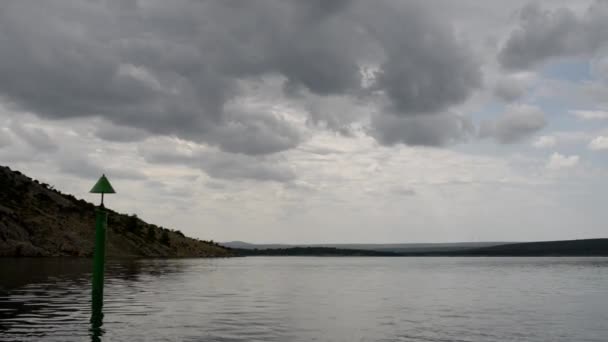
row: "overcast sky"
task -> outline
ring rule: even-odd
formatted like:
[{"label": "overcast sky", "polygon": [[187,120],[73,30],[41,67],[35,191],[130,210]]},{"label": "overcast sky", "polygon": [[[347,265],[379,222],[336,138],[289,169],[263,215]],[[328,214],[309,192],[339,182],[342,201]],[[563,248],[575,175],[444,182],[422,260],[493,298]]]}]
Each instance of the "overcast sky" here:
[{"label": "overcast sky", "polygon": [[99,201],[87,192],[104,171],[119,193],[106,198],[109,207],[202,239],[300,243],[511,241],[606,237],[608,211],[604,196],[608,188],[608,1],[528,1],[427,0],[212,0],[52,1],[7,0],[0,2],[0,162],[89,201]]}]

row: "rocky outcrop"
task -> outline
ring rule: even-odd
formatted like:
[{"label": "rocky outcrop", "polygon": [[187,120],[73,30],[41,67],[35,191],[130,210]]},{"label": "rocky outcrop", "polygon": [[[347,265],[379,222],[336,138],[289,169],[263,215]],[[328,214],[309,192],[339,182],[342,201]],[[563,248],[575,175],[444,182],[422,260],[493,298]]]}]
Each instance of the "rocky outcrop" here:
[{"label": "rocky outcrop", "polygon": [[[7,167],[0,166],[0,256],[91,256],[93,252],[95,209],[94,205],[71,195],[62,193],[47,184],[41,183]],[[232,255],[231,251],[210,241],[204,241],[184,236],[181,232],[146,223],[137,217],[118,213],[110,210],[107,235],[106,255],[110,257],[223,257]]]}]

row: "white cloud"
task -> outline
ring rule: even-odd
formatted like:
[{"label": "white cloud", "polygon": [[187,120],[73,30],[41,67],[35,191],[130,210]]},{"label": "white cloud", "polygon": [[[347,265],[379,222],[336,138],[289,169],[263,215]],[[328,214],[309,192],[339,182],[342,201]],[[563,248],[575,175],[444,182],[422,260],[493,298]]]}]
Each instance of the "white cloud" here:
[{"label": "white cloud", "polygon": [[546,166],[549,169],[556,170],[570,168],[578,165],[580,159],[578,155],[574,155],[568,156],[555,152],[550,157],[548,162]]},{"label": "white cloud", "polygon": [[584,120],[604,120],[608,119],[608,111],[594,110],[573,110],[569,112],[574,115],[579,119]]},{"label": "white cloud", "polygon": [[548,149],[557,146],[565,146],[576,147],[580,145],[586,145],[596,136],[605,134],[603,130],[593,132],[576,130],[578,131],[552,131],[550,134],[537,137],[532,143],[532,147],[539,149]]},{"label": "white cloud", "polygon": [[524,96],[530,87],[537,79],[537,75],[532,72],[518,72],[503,77],[499,79],[494,87],[494,95],[506,102],[513,102]]},{"label": "white cloud", "polygon": [[529,137],[546,126],[547,123],[544,112],[538,107],[524,104],[518,105],[511,105],[506,108],[504,113],[500,117],[493,121],[482,121],[480,127],[479,134],[481,138],[491,137],[503,144],[516,143]]},{"label": "white cloud", "polygon": [[607,150],[608,148],[608,137],[604,136],[599,136],[595,138],[589,143],[588,148],[595,151],[603,150]]},{"label": "white cloud", "polygon": [[533,146],[536,148],[541,149],[554,147],[557,143],[557,138],[554,136],[540,136],[537,140],[533,142]]}]

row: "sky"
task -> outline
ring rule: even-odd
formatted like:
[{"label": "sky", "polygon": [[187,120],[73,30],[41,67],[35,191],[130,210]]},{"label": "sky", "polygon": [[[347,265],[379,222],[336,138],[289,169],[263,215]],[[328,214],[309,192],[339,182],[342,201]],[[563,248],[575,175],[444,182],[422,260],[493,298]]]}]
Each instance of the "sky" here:
[{"label": "sky", "polygon": [[9,0],[0,2],[0,163],[52,185],[62,191],[96,203],[99,198],[87,192],[104,172],[118,193],[105,198],[108,207],[205,240],[289,243],[369,243],[549,240],[606,237],[608,214],[603,199],[608,187],[608,1],[344,0],[124,0],[57,1]]}]

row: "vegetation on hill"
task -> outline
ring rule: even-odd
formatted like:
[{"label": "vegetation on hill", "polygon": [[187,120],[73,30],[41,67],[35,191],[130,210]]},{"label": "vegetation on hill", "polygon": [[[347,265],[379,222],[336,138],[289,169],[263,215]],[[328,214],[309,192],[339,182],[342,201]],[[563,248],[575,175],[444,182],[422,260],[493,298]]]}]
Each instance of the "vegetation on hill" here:
[{"label": "vegetation on hill", "polygon": [[266,249],[233,249],[236,254],[242,256],[400,256],[400,254],[392,252],[367,250],[346,249],[342,249],[330,247],[294,247],[290,248]]},{"label": "vegetation on hill", "polygon": [[[89,256],[93,254],[94,236],[95,205],[69,194],[64,194],[47,184],[41,183],[7,167],[0,166],[0,256]],[[106,255],[110,257],[223,257],[232,255],[231,250],[212,242],[185,237],[183,233],[147,223],[136,216],[121,214],[106,208],[109,213],[106,249]]]}]

